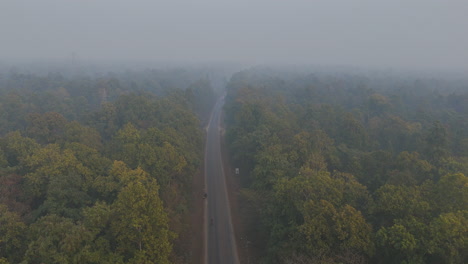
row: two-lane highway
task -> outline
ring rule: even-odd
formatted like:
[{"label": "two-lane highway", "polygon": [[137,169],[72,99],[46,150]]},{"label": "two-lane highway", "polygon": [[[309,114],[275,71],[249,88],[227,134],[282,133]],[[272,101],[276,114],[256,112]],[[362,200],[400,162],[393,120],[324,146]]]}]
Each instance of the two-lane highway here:
[{"label": "two-lane highway", "polygon": [[224,96],[217,101],[213,111],[207,129],[207,135],[205,153],[205,180],[207,195],[205,206],[205,264],[238,264],[239,262],[232,223],[230,207],[228,197],[221,153],[221,118],[222,107],[224,103]]}]

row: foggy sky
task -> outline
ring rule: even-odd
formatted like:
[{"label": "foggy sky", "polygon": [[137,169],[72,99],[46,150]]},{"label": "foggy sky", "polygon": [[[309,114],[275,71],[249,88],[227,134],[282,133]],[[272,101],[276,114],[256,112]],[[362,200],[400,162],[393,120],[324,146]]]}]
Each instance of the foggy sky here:
[{"label": "foggy sky", "polygon": [[68,59],[74,54],[81,60],[104,59],[155,61],[231,61],[255,64],[274,63],[293,63],[393,67],[457,69],[468,70],[468,0],[440,0],[316,0],[172,0],[168,1],[150,0],[0,0],[0,59]]}]

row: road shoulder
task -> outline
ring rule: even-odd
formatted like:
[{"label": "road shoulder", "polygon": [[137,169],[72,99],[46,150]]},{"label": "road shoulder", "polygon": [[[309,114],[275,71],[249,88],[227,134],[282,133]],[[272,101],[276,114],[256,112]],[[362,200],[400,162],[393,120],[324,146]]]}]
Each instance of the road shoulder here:
[{"label": "road shoulder", "polygon": [[224,110],[221,116],[221,152],[226,182],[226,186],[231,213],[231,219],[234,231],[239,259],[240,263],[247,263],[247,256],[245,248],[243,244],[242,238],[245,237],[241,219],[240,215],[239,198],[240,183],[234,172],[234,168],[231,166],[229,154],[226,147],[225,140],[225,125],[223,121],[224,119]]}]

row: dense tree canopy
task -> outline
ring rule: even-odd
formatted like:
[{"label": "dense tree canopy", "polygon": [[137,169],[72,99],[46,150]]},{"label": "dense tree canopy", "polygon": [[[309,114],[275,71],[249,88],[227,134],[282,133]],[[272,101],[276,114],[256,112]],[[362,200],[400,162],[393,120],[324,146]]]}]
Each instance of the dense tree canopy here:
[{"label": "dense tree canopy", "polygon": [[242,184],[241,196],[243,215],[250,215],[246,221],[249,239],[257,250],[257,262],[270,263],[466,263],[468,259],[468,233],[466,229],[468,197],[468,160],[464,148],[468,135],[468,111],[459,104],[468,98],[467,83],[447,80],[417,80],[395,76],[376,76],[333,73],[309,73],[270,69],[252,69],[235,74],[229,83],[225,106],[227,127],[226,138],[232,161],[243,173],[239,176]]},{"label": "dense tree canopy", "polygon": [[205,120],[216,98],[215,91],[203,74],[186,71],[169,71],[116,72],[105,76],[64,76],[57,74],[42,75],[10,73],[0,80],[0,263],[155,263],[190,262],[189,255],[183,252],[178,235],[189,230],[189,212],[192,178],[200,169],[202,157],[202,141],[201,120]]},{"label": "dense tree canopy", "polygon": [[[249,240],[255,249],[257,263],[468,263],[468,84],[464,81],[380,74],[251,69],[233,75],[228,85],[225,108],[226,140],[232,163],[241,169],[241,201]],[[177,69],[132,71],[105,74],[73,75],[54,73],[42,75],[12,71],[0,77],[0,263],[155,263],[190,262],[189,255],[181,246],[181,234],[187,231],[190,190],[193,176],[201,168],[203,143],[201,124],[206,121],[217,94],[206,72]]]}]

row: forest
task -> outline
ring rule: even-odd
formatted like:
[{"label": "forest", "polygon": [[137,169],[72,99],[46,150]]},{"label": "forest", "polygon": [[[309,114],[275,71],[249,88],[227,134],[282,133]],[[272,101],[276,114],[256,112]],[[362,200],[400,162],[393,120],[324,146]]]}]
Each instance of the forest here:
[{"label": "forest", "polygon": [[[242,217],[241,225],[246,237],[238,247],[247,251],[249,263],[316,263],[327,264],[352,263],[468,263],[468,81],[462,79],[427,77],[407,74],[255,67],[235,73],[227,83],[224,109],[225,139],[231,165],[240,168],[239,204]],[[210,79],[206,71],[193,69],[166,69],[110,72],[105,74],[38,73],[18,70],[3,70],[0,75],[0,263],[191,263],[190,244],[192,184],[194,175],[203,171],[204,127],[216,100],[224,91],[222,78]]]},{"label": "forest", "polygon": [[240,168],[240,208],[248,242],[239,246],[248,250],[252,263],[468,263],[468,81],[461,79],[440,78],[383,73],[307,71],[276,68],[254,68],[235,73],[228,84],[225,108],[226,140],[233,166]]},{"label": "forest", "polygon": [[102,74],[32,73],[15,69],[0,73],[0,263],[189,263],[190,206],[192,177],[200,171],[203,155],[203,133],[201,127],[218,95],[203,71],[178,69],[128,71]]},{"label": "forest", "polygon": [[468,0],[419,0],[403,1],[347,0],[238,0],[230,1],[208,0],[184,1],[143,0],[0,0],[0,264],[399,264],[468,264]]}]

